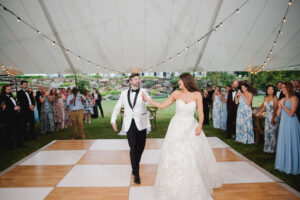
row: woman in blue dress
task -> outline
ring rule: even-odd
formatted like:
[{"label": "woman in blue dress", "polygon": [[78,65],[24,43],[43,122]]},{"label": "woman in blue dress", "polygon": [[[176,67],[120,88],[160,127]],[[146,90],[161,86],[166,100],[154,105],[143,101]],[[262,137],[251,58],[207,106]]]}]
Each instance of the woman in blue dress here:
[{"label": "woman in blue dress", "polygon": [[236,137],[235,141],[244,143],[245,144],[253,144],[254,142],[254,135],[252,117],[252,111],[251,107],[253,98],[253,94],[248,91],[249,86],[245,83],[241,85],[241,90],[239,90],[235,98],[235,103],[238,104],[237,116],[236,121]]},{"label": "woman in blue dress", "polygon": [[43,93],[40,97],[40,100],[42,104],[41,108],[40,125],[40,130],[41,134],[51,133],[55,131],[54,117],[53,110],[51,102],[53,101],[53,99],[49,94],[49,92],[45,89],[43,89]]},{"label": "woman in blue dress", "polygon": [[277,147],[275,163],[275,168],[288,174],[293,174],[295,175],[300,174],[300,125],[296,115],[297,106],[299,105],[298,99],[294,94],[294,86],[289,82],[285,82],[282,87],[282,90],[285,97],[279,101],[279,109],[281,109],[281,113],[279,113],[281,116],[279,128]]},{"label": "woman in blue dress", "polygon": [[222,104],[222,95],[221,90],[219,86],[216,86],[215,92],[214,92],[212,100],[213,100],[213,127],[216,128],[221,128],[221,118]]},{"label": "woman in blue dress", "polygon": [[277,140],[279,121],[276,115],[277,110],[278,106],[278,100],[276,96],[275,95],[275,91],[274,86],[269,85],[268,87],[267,85],[266,95],[264,99],[264,105],[260,112],[256,115],[259,115],[265,111],[266,111],[265,118],[264,140],[264,149],[263,151],[267,153],[274,153],[276,152]]},{"label": "woman in blue dress", "polygon": [[231,86],[229,85],[226,86],[226,91],[224,95],[222,106],[221,117],[221,129],[223,130],[227,130],[227,101],[228,93],[231,88]]}]

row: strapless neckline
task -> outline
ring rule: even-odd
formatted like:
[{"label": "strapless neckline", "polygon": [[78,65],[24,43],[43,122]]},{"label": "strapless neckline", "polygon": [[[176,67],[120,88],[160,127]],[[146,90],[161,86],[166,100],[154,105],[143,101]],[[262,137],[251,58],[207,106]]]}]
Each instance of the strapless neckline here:
[{"label": "strapless neckline", "polygon": [[188,103],[187,103],[181,99],[177,99],[176,101],[180,101],[184,103],[186,105],[188,105],[194,102],[195,104],[196,102],[195,101],[191,101]]}]

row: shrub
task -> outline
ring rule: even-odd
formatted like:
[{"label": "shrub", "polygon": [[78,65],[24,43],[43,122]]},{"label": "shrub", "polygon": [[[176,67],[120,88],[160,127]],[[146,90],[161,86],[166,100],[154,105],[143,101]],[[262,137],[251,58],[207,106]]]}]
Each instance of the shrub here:
[{"label": "shrub", "polygon": [[120,95],[121,93],[121,91],[111,91],[110,94],[113,95]]}]

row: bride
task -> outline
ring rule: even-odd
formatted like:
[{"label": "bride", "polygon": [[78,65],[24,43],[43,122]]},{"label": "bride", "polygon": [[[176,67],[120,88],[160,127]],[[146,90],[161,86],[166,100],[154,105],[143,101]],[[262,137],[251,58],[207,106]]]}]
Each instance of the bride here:
[{"label": "bride", "polygon": [[[162,103],[158,103],[153,101],[142,94],[143,100],[148,102],[156,107],[163,109],[169,106],[176,101],[176,112],[169,125],[161,151],[160,159],[158,167],[158,171],[155,184],[155,199],[164,200],[205,200],[212,199],[211,195],[214,188],[221,187],[222,181],[218,171],[215,158],[211,148],[208,143],[205,135],[202,130],[203,116],[203,111],[202,98],[200,90],[191,74],[185,73],[180,76],[178,82],[180,90],[174,91],[168,99]],[[194,117],[197,108],[199,117],[199,123]]]}]

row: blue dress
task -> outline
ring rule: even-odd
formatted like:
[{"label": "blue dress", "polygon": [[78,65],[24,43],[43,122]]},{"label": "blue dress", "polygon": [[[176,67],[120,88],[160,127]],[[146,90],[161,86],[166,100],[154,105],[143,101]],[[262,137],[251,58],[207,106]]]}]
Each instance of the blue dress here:
[{"label": "blue dress", "polygon": [[226,102],[223,102],[222,103],[221,119],[221,129],[223,130],[227,130],[227,103],[226,105],[228,94],[227,92],[225,96]]},{"label": "blue dress", "polygon": [[[275,168],[288,174],[300,174],[300,125],[298,120],[296,114],[292,117],[282,108],[281,118],[279,128],[277,148],[276,155],[275,164]],[[285,106],[289,109],[291,108],[291,104],[289,100],[285,101]]]},{"label": "blue dress", "polygon": [[269,102],[269,103],[265,101],[264,104],[266,108],[265,120],[265,124],[264,135],[265,136],[264,143],[264,149],[263,151],[267,153],[274,153],[276,150],[277,143],[278,125],[279,125],[278,121],[279,121],[277,117],[275,117],[275,121],[276,123],[275,125],[271,124],[271,122],[274,110],[274,102],[273,100]]},{"label": "blue dress", "polygon": [[241,95],[239,98],[239,103],[237,112],[236,125],[236,137],[235,141],[244,143],[245,144],[253,144],[254,142],[254,135],[252,117],[252,110],[250,106],[248,105],[247,104],[245,100]]},{"label": "blue dress", "polygon": [[40,125],[40,130],[41,134],[43,134],[50,133],[55,131],[54,116],[53,109],[51,103],[48,98],[47,96],[41,107]]},{"label": "blue dress", "polygon": [[215,97],[213,103],[213,127],[216,128],[221,128],[221,117],[222,105],[222,101],[220,97],[220,96],[215,95]]}]

